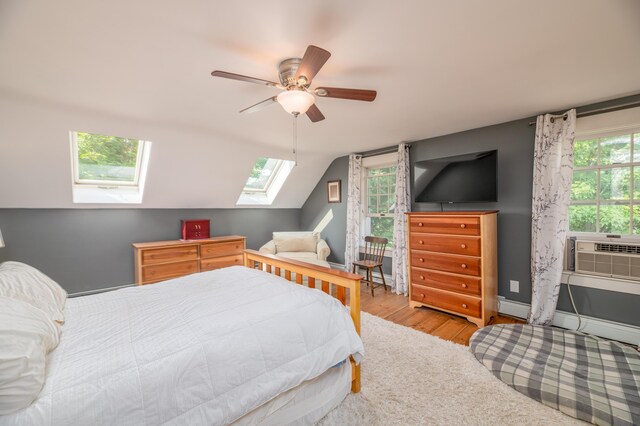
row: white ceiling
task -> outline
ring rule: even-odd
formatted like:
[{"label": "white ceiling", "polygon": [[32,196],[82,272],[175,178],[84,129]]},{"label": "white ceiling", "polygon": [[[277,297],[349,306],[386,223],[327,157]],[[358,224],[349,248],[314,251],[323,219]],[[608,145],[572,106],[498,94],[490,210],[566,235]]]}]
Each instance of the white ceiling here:
[{"label": "white ceiling", "polygon": [[309,43],[331,51],[333,55],[314,81],[316,85],[376,89],[379,97],[372,103],[320,98],[317,103],[327,120],[313,124],[301,116],[299,131],[300,166],[294,170],[273,207],[300,207],[333,159],[342,155],[474,128],[640,92],[640,2],[636,0],[589,0],[327,1],[248,1],[66,0],[60,1],[0,0],[0,207],[73,207],[71,200],[68,130],[79,130],[152,140],[154,144],[143,207],[233,207],[256,156],[289,157],[292,119],[277,105],[254,114],[239,115],[239,110],[278,93],[276,89],[212,77],[209,72],[218,69],[276,81],[276,64],[286,57],[301,56]]}]

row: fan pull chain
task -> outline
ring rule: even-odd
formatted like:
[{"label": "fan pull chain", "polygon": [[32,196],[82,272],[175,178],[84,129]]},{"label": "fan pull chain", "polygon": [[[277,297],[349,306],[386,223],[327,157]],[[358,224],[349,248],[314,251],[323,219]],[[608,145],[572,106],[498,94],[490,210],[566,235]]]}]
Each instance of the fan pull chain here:
[{"label": "fan pull chain", "polygon": [[299,114],[297,113],[293,113],[293,147],[294,165],[296,166],[298,165],[297,158],[297,119]]}]

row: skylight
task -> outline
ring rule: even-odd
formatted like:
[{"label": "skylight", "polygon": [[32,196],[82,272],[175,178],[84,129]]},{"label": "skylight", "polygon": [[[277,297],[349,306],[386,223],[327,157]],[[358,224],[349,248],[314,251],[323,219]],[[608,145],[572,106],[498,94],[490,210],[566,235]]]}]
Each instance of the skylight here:
[{"label": "skylight", "polygon": [[83,132],[71,132],[73,183],[73,197],[74,203],[141,203],[147,166],[152,142],[135,139],[102,135]]},{"label": "skylight", "polygon": [[256,161],[239,198],[237,204],[240,205],[271,205],[295,164],[293,161],[283,160],[264,157],[259,157]]}]

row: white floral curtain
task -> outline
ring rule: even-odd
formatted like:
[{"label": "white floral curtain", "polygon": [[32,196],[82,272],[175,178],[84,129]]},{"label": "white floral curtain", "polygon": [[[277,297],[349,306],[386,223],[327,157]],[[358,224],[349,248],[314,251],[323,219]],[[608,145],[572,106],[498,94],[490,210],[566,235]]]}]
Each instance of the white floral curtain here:
[{"label": "white floral curtain", "polygon": [[410,190],[409,145],[402,142],[398,148],[398,157],[396,173],[395,205],[394,212],[394,243],[392,251],[392,290],[399,294],[408,295],[408,256],[407,225],[407,218],[405,213],[410,211],[411,207]]},{"label": "white floral curtain", "polygon": [[538,115],[536,128],[533,178],[531,269],[532,295],[531,309],[528,316],[528,322],[532,324],[545,325],[551,324],[556,308],[560,287],[560,283],[563,266],[563,256],[568,228],[568,213],[573,167],[573,146],[576,122],[576,112],[572,109],[562,116]]},{"label": "white floral curtain", "polygon": [[362,155],[350,154],[349,159],[348,186],[347,211],[346,243],[345,248],[345,266],[350,272],[353,262],[359,258],[361,203],[361,179],[362,159]]}]

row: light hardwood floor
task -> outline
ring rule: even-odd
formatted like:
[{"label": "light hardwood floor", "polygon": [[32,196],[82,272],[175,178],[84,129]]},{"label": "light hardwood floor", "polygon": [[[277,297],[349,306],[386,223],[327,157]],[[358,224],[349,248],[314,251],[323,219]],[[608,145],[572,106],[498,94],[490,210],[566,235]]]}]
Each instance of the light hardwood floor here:
[{"label": "light hardwood floor", "polygon": [[[375,297],[371,296],[369,288],[365,284],[361,288],[361,310],[389,321],[449,340],[459,344],[468,345],[471,335],[479,328],[464,318],[424,307],[414,309],[409,306],[408,297],[394,294],[389,290],[385,293],[384,289],[380,287],[375,289]],[[489,324],[518,323],[524,323],[523,320],[500,315],[492,320]]]}]

